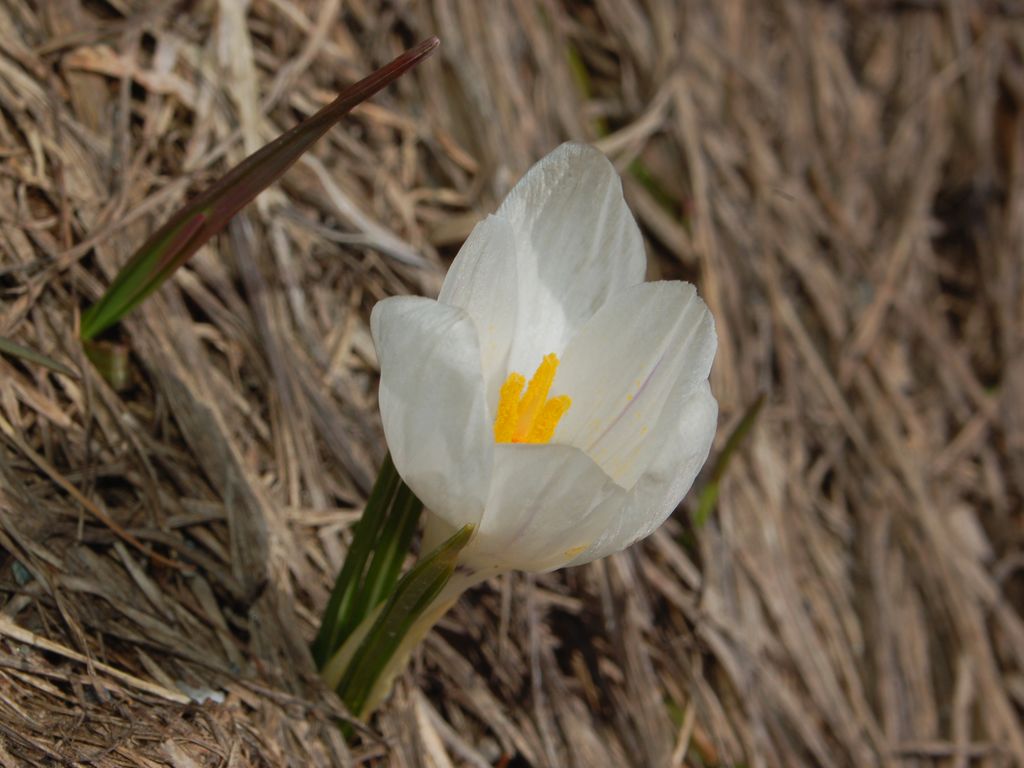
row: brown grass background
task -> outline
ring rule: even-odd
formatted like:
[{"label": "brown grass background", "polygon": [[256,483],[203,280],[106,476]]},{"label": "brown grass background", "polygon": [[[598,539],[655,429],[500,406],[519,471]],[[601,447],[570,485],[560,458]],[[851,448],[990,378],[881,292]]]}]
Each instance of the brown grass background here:
[{"label": "brown grass background", "polygon": [[[79,380],[0,358],[0,765],[134,766],[976,766],[1024,765],[1024,201],[1021,112],[1024,107],[1024,8],[1012,0],[598,0],[238,1],[0,0],[0,333],[82,370]],[[362,741],[347,748],[332,723],[341,706],[320,684],[305,650],[382,452],[368,308],[391,293],[435,293],[458,244],[532,162],[568,138],[595,142],[622,171],[626,195],[646,234],[651,276],[693,280],[716,315],[721,343],[711,382],[723,408],[718,446],[759,392],[768,397],[761,419],[726,474],[718,510],[699,531],[688,522],[694,497],[648,542],[598,564],[535,578],[514,574],[471,592],[431,636]],[[123,325],[115,338],[129,350],[126,388],[112,390],[83,359],[74,324],[144,237],[195,190],[405,47],[434,33],[443,40],[436,56],[354,113]],[[220,691],[224,702],[193,703],[184,692]]]}]

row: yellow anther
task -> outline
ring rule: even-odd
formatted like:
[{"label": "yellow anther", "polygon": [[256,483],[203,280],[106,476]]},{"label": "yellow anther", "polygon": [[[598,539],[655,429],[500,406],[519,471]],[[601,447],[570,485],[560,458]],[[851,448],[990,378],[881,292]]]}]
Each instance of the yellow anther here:
[{"label": "yellow anther", "polygon": [[517,373],[511,373],[501,387],[498,407],[494,425],[495,442],[511,442],[512,440],[518,418],[518,406],[521,393],[526,383],[525,377]]},{"label": "yellow anther", "polygon": [[556,373],[559,361],[555,354],[548,354],[543,359],[530,381],[526,391],[519,403],[518,410],[518,420],[514,436],[525,437],[536,419],[541,409],[547,400],[547,396]]},{"label": "yellow anther", "polygon": [[550,441],[561,418],[568,409],[571,403],[570,397],[563,395],[552,398],[546,402],[531,425],[524,442],[533,443],[546,443]]},{"label": "yellow anther", "polygon": [[536,443],[546,443],[550,441],[559,421],[571,404],[571,399],[564,395],[547,399],[559,362],[557,355],[549,354],[544,357],[523,393],[525,378],[519,373],[512,372],[501,387],[494,427],[495,442]]}]

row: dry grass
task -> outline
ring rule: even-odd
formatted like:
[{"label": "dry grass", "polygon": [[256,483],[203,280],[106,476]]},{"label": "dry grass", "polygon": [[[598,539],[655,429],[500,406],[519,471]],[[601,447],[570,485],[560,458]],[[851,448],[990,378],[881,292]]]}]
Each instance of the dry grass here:
[{"label": "dry grass", "polygon": [[[202,766],[383,764],[401,766],[1024,766],[1024,182],[1024,19],[1012,0],[620,2],[434,0],[422,3],[274,0],[147,3],[136,0],[0,0],[0,333],[81,368],[79,381],[0,358],[0,763],[5,765]],[[627,195],[648,237],[651,275],[693,279],[717,316],[721,345],[713,376],[725,432],[761,390],[769,401],[751,438],[729,471],[713,521],[693,532],[683,511],[646,544],[599,564],[533,579],[517,575],[474,591],[441,625],[359,746],[347,750],[332,723],[340,705],[320,686],[305,649],[383,448],[375,404],[375,360],[367,329],[368,307],[386,294],[437,291],[448,257],[526,167],[564,138],[595,141],[623,171]],[[192,191],[408,44],[436,32],[441,53],[348,119],[121,329],[131,355],[129,388],[113,392],[83,360],[73,322],[147,233]],[[223,691],[224,703],[191,704],[182,687]]]}]

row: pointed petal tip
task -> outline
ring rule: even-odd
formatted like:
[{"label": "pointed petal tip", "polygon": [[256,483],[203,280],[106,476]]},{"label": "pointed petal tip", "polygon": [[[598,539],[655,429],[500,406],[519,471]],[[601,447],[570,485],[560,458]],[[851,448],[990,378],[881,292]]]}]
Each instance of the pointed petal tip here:
[{"label": "pointed petal tip", "polygon": [[558,159],[566,157],[576,161],[584,161],[598,164],[609,170],[618,178],[619,174],[610,158],[598,148],[591,144],[574,140],[564,142],[551,151],[546,158]]}]

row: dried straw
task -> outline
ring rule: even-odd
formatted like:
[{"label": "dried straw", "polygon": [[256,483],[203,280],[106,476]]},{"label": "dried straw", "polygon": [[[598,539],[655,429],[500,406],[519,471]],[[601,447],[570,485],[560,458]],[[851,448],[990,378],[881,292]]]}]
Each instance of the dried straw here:
[{"label": "dried straw", "polygon": [[[81,369],[81,380],[0,358],[0,764],[124,766],[373,765],[418,766],[1024,766],[1024,231],[1023,165],[1024,23],[1016,5],[1001,0],[686,1],[340,3],[297,0],[146,3],[125,0],[0,1],[0,334]],[[685,509],[650,541],[608,561],[539,578],[513,576],[476,590],[441,624],[363,740],[347,749],[335,726],[341,706],[320,684],[305,650],[383,449],[375,401],[376,363],[366,324],[370,306],[387,294],[436,292],[447,262],[472,226],[532,162],[565,138],[597,142],[623,172],[627,196],[648,238],[651,277],[693,279],[717,316],[721,347],[713,375],[725,433],[761,391],[768,394],[761,420],[726,475],[718,509],[707,527],[692,531]],[[136,245],[192,192],[411,42],[438,33],[441,54],[360,109],[125,324],[120,339],[130,351],[130,387],[113,392],[85,362],[75,336],[76,310],[95,299]]]}]

